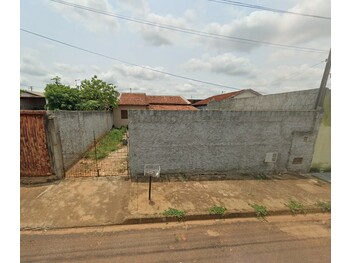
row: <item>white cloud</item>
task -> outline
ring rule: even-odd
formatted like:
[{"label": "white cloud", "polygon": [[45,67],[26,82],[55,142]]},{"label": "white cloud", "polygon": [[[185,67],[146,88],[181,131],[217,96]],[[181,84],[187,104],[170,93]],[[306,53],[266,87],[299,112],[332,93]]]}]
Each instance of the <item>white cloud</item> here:
[{"label": "white cloud", "polygon": [[[254,11],[247,16],[238,18],[233,20],[229,23],[224,24],[216,23],[211,23],[204,27],[203,31],[223,35],[243,38],[288,45],[304,45],[312,41],[325,38],[329,39],[330,35],[331,25],[330,20],[318,19],[287,14],[282,14],[265,11]],[[294,12],[307,13],[330,16],[330,1],[318,0],[310,1],[304,0],[289,10]],[[234,48],[241,51],[249,51],[259,46],[252,44],[244,44],[233,41],[211,40],[203,43],[208,43],[209,47],[221,49],[230,49]],[[324,47],[318,45],[310,47],[322,48],[329,48],[327,45]]]},{"label": "white cloud", "polygon": [[[177,33],[176,31],[172,30],[165,29],[160,27],[152,26],[144,24],[139,26],[138,29],[142,36],[145,41],[150,44],[154,46],[170,45],[179,39],[178,34],[182,34],[183,38],[183,33]],[[193,10],[186,10],[183,17],[175,17],[169,14],[164,16],[153,13],[148,13],[144,19],[152,23],[164,25],[171,27],[184,28],[189,28],[189,24],[193,22],[196,18],[196,12]]]},{"label": "white cloud", "polygon": [[[164,67],[155,67],[143,66],[147,68],[145,68],[138,67],[136,66],[118,65],[114,65],[113,69],[115,73],[118,73],[124,76],[129,78],[131,77],[137,79],[147,80],[147,81],[163,79],[167,77],[166,75],[153,71],[152,70],[153,70],[164,71]],[[150,70],[146,69],[148,68],[152,69]]]},{"label": "white cloud", "polygon": [[85,71],[84,66],[71,65],[63,63],[55,63],[54,66],[55,69],[61,71],[59,72],[76,73],[84,73]]},{"label": "white cloud", "polygon": [[248,59],[241,57],[237,57],[230,53],[226,53],[213,57],[208,56],[210,55],[206,55],[201,59],[196,59],[192,58],[185,64],[185,68],[189,70],[194,70],[199,71],[204,70],[220,74],[233,75],[239,76],[246,75],[250,75],[254,74],[254,68]]},{"label": "white cloud", "polygon": [[[77,8],[68,6],[61,4],[53,2],[49,2],[49,4],[52,9],[60,14],[70,22],[77,23],[81,26],[94,33],[102,31],[111,30],[111,31],[119,29],[119,25],[116,18]],[[83,0],[79,1],[74,1],[76,4],[99,10],[111,13],[115,13],[112,7],[107,0]]]},{"label": "white cloud", "polygon": [[36,76],[36,77],[40,76],[44,76],[48,74],[48,70],[47,69],[35,56],[28,53],[24,52],[21,57],[21,61],[20,68],[21,74]]}]

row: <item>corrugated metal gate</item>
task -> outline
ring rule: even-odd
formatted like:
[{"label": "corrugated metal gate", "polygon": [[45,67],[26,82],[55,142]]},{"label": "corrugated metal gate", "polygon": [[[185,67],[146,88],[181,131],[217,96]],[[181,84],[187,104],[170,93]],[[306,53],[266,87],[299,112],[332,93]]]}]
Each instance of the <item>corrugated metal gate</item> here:
[{"label": "corrugated metal gate", "polygon": [[46,112],[38,110],[21,110],[20,113],[20,177],[33,176],[47,176],[51,174],[51,168],[48,148],[46,135],[45,128],[45,124]]}]

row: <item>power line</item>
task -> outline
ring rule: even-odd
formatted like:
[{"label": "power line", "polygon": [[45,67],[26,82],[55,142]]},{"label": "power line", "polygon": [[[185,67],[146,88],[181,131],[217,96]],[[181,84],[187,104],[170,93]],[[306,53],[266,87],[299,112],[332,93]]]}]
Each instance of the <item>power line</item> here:
[{"label": "power line", "polygon": [[24,29],[21,28],[20,30],[27,33],[46,39],[75,49],[99,56],[125,64],[134,66],[166,75],[179,78],[210,85],[236,90],[241,90],[236,88],[235,88],[215,83],[200,80],[183,76],[167,72],[154,69],[144,66],[139,65],[132,63],[116,58],[83,48],[64,42],[51,38],[38,34],[28,30]]},{"label": "power line", "polygon": [[255,9],[263,10],[272,12],[283,13],[293,15],[297,15],[301,16],[308,17],[323,19],[331,20],[331,18],[329,17],[322,16],[309,14],[294,12],[284,10],[276,9],[268,7],[257,5],[250,4],[236,1],[224,0],[208,0],[208,1],[220,3],[225,4],[238,6],[250,8]]},{"label": "power line", "polygon": [[298,46],[281,44],[251,39],[237,37],[205,32],[187,28],[179,27],[158,23],[153,22],[146,20],[137,19],[129,17],[111,13],[85,6],[72,3],[60,0],[48,0],[50,1],[72,7],[100,14],[117,18],[128,21],[146,25],[165,29],[199,36],[240,43],[244,44],[257,45],[264,45],[293,50],[298,51],[324,53],[329,51],[327,50],[320,49],[314,48],[302,47]]},{"label": "power line", "polygon": [[[296,77],[297,76],[301,75],[305,73],[305,71],[301,72],[299,72],[295,73],[288,77],[289,78],[284,79],[284,81],[289,80]],[[327,59],[323,60],[322,61],[315,64],[309,67],[308,69],[310,69],[315,67],[328,61],[327,60]]]}]

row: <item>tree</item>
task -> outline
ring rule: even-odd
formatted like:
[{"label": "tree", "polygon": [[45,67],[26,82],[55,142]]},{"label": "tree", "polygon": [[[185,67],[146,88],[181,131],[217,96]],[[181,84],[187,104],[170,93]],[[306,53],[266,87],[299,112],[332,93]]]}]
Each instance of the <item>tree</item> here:
[{"label": "tree", "polygon": [[118,93],[116,90],[116,86],[107,83],[97,78],[96,74],[91,80],[84,80],[81,82],[80,89],[74,88],[69,87],[60,83],[60,77],[57,76],[51,79],[55,83],[49,84],[48,83],[45,89],[45,95],[48,101],[47,108],[51,110],[59,109],[64,110],[110,110],[117,106],[117,99]]},{"label": "tree", "polygon": [[68,86],[64,85],[60,83],[60,77],[57,76],[50,80],[54,80],[54,84],[47,84],[44,93],[47,100],[47,104],[46,107],[50,110],[54,110],[58,109],[63,110],[78,110],[77,106],[79,102],[79,92],[76,88],[72,88]]},{"label": "tree", "polygon": [[94,75],[91,80],[86,80],[86,79],[81,82],[80,89],[80,102],[78,106],[80,110],[110,110],[117,106],[117,97],[118,93],[116,90],[116,86],[107,83],[99,79]]}]

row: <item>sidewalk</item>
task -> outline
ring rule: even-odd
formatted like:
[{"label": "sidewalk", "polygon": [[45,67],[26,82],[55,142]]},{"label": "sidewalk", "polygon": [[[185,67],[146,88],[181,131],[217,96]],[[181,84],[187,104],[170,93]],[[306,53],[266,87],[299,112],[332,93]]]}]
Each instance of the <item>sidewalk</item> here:
[{"label": "sidewalk", "polygon": [[214,181],[171,180],[160,182],[152,182],[152,202],[148,202],[148,182],[133,182],[126,177],[110,177],[72,178],[40,186],[21,186],[21,229],[46,229],[93,226],[136,223],[141,222],[160,222],[166,219],[160,214],[169,208],[173,208],[186,211],[186,218],[208,218],[208,208],[217,205],[227,208],[226,216],[233,217],[254,215],[254,210],[249,204],[255,203],[266,206],[270,214],[288,212],[288,208],[284,205],[292,199],[302,203],[308,208],[314,209],[317,201],[330,201],[331,195],[331,184],[311,176],[295,176],[287,174],[268,180],[261,180],[252,178]]}]

